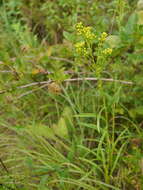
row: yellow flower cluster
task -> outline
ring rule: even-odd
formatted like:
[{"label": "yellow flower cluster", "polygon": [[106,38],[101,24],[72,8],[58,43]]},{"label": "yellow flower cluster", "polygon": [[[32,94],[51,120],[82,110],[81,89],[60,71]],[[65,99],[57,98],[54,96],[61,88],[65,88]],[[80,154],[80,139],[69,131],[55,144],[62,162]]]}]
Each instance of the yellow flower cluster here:
[{"label": "yellow flower cluster", "polygon": [[105,41],[107,37],[107,33],[105,32],[104,31],[101,35],[101,37],[99,37],[99,41],[103,42],[104,41]]},{"label": "yellow flower cluster", "polygon": [[92,40],[96,38],[96,36],[91,30],[93,29],[90,27],[89,26],[85,27],[82,22],[78,23],[76,26],[77,34],[80,35],[84,36],[87,40]]},{"label": "yellow flower cluster", "polygon": [[82,22],[80,22],[76,24],[76,28],[78,36],[79,35],[81,35],[84,27]]},{"label": "yellow flower cluster", "polygon": [[83,54],[85,56],[89,55],[88,54],[87,48],[85,46],[85,42],[79,42],[75,44],[76,52],[80,54]]},{"label": "yellow flower cluster", "polygon": [[107,55],[111,55],[112,51],[113,51],[112,48],[105,48],[107,49],[103,50],[103,54]]}]

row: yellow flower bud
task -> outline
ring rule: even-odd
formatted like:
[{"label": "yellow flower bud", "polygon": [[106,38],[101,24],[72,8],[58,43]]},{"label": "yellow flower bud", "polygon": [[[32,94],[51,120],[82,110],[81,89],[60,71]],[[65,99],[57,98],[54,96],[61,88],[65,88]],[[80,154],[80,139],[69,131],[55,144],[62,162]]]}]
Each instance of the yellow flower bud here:
[{"label": "yellow flower bud", "polygon": [[108,48],[104,50],[103,49],[103,54],[107,55],[111,55],[112,51],[112,48]]},{"label": "yellow flower bud", "polygon": [[104,32],[101,34],[101,37],[99,37],[99,41],[103,41],[102,42],[106,40],[107,34],[108,33]]}]

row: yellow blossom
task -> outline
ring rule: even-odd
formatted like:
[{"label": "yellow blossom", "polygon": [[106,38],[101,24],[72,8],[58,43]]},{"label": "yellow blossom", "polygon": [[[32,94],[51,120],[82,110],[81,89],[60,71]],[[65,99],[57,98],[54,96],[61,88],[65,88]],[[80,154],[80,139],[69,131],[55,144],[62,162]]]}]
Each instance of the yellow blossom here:
[{"label": "yellow blossom", "polygon": [[93,28],[89,27],[84,27],[83,30],[83,35],[84,35],[86,39],[91,40],[95,39],[96,38],[95,34],[90,30]]},{"label": "yellow blossom", "polygon": [[76,24],[76,28],[78,36],[79,35],[81,35],[84,27],[82,22],[80,22]]},{"label": "yellow blossom", "polygon": [[85,56],[89,55],[88,54],[87,48],[85,46],[85,42],[79,42],[75,44],[76,52],[79,54],[83,54]]},{"label": "yellow blossom", "polygon": [[88,40],[92,40],[96,38],[96,36],[92,31],[91,32],[92,28],[88,26],[86,28],[82,23],[81,21],[80,24],[79,22],[76,26],[77,33],[78,35],[82,35],[84,37]]},{"label": "yellow blossom", "polygon": [[103,41],[102,42],[106,40],[107,34],[108,33],[104,32],[101,34],[101,37],[99,37],[99,41]]},{"label": "yellow blossom", "polygon": [[83,42],[79,42],[75,44],[75,48],[77,49],[81,49],[85,46],[85,42],[81,41]]},{"label": "yellow blossom", "polygon": [[103,49],[103,54],[107,55],[111,55],[112,51],[113,51],[112,48],[108,48],[104,50]]}]

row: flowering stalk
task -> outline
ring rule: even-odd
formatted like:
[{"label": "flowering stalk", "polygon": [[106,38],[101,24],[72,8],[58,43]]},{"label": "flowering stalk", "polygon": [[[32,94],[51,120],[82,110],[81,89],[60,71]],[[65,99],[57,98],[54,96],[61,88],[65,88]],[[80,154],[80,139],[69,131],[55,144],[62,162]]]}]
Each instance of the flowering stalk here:
[{"label": "flowering stalk", "polygon": [[[75,49],[78,56],[83,60],[83,64],[85,59],[86,60],[90,61],[90,65],[88,65],[90,69],[94,72],[97,78],[101,78],[101,75],[104,68],[107,62],[107,58],[112,54],[112,49],[110,48],[105,48],[105,42],[108,35],[104,32],[99,36],[95,35],[95,34],[93,31],[92,27],[87,26],[87,27],[82,24],[81,22],[76,25],[76,30],[77,36],[79,40],[78,41],[75,45]],[[94,43],[96,45],[96,49],[94,51],[93,48]],[[99,85],[101,88],[101,83],[99,80]]]}]

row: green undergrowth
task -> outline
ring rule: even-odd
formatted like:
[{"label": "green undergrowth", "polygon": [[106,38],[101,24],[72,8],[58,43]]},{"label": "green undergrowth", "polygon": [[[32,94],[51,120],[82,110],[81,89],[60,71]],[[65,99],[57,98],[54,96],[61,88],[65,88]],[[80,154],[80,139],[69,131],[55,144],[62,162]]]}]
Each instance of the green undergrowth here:
[{"label": "green undergrowth", "polygon": [[101,1],[95,0],[57,0],[53,1],[39,0],[0,0],[0,121],[0,190],[124,190],[143,190],[143,158],[142,154],[143,148],[143,76],[142,66],[143,60],[143,1],[117,0],[105,0]]}]

